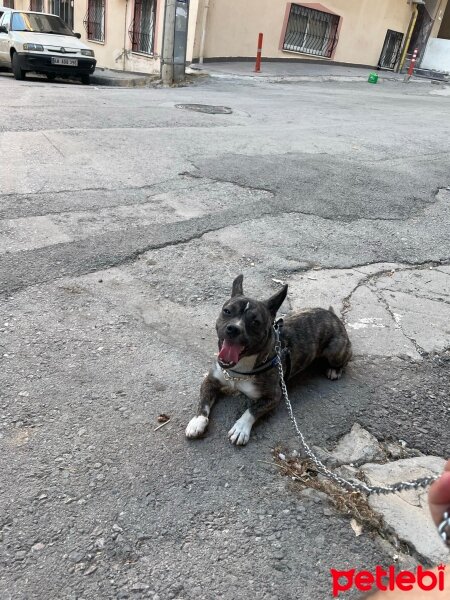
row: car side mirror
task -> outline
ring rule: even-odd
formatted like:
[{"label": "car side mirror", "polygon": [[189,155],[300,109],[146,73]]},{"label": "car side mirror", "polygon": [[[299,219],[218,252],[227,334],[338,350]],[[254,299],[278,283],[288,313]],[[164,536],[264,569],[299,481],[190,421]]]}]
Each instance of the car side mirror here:
[{"label": "car side mirror", "polygon": [[0,33],[6,33],[7,35],[8,31],[7,29],[6,26],[2,25],[1,25],[0,28]]},{"label": "car side mirror", "polygon": [[79,39],[81,38],[81,34],[79,33],[74,33],[75,37]]}]

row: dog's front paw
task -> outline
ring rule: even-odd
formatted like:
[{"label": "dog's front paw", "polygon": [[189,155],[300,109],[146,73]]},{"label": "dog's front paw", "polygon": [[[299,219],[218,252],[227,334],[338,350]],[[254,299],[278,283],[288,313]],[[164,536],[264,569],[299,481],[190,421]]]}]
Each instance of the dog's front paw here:
[{"label": "dog's front paw", "polygon": [[185,431],[186,437],[191,439],[199,437],[204,433],[207,427],[209,420],[207,416],[200,415],[191,419]]},{"label": "dog's front paw", "polygon": [[230,442],[236,445],[245,445],[249,442],[250,434],[251,429],[247,427],[242,425],[237,421],[232,428],[228,433],[228,435]]},{"label": "dog's front paw", "polygon": [[331,380],[337,380],[341,378],[343,370],[340,367],[339,369],[329,368],[327,371],[327,377]]},{"label": "dog's front paw", "polygon": [[235,424],[232,428],[228,433],[228,435],[230,442],[236,445],[246,445],[249,440],[252,427],[255,421],[255,419],[248,409]]}]

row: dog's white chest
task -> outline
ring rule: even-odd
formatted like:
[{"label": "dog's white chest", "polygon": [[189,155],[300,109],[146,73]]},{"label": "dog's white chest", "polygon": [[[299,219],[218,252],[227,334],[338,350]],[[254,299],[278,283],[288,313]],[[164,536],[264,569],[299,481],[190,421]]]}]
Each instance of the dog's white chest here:
[{"label": "dog's white chest", "polygon": [[[260,397],[260,393],[254,382],[250,379],[227,379],[220,366],[216,363],[213,372],[214,377],[221,382],[224,387],[230,389],[230,391],[235,391],[237,390],[254,400],[258,399]],[[252,369],[256,360],[256,356],[252,357],[247,357],[241,360],[235,367],[236,370],[244,372]]]},{"label": "dog's white chest", "polygon": [[257,388],[254,383],[250,380],[245,380],[241,381],[237,381],[235,384],[236,389],[237,389],[248,397],[255,400],[259,398],[260,394]]}]

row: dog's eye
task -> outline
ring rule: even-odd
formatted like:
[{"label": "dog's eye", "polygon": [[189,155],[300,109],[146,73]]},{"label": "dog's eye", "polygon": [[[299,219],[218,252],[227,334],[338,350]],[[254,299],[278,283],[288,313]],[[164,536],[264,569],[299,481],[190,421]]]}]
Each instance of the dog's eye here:
[{"label": "dog's eye", "polygon": [[262,323],[257,319],[253,319],[252,324],[252,325],[257,326],[258,326]]},{"label": "dog's eye", "polygon": [[225,308],[223,308],[223,313],[226,315],[231,315],[231,311],[229,309]]}]

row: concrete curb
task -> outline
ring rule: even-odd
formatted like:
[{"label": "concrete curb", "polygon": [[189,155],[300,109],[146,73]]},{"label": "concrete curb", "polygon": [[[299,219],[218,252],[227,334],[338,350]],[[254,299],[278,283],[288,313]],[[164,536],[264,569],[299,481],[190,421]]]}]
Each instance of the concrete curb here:
[{"label": "concrete curb", "polygon": [[158,82],[160,78],[156,75],[150,76],[141,76],[129,77],[111,76],[95,73],[90,78],[92,85],[97,85],[113,87],[135,88],[140,87],[146,87]]},{"label": "concrete curb", "polygon": [[[367,82],[369,75],[336,75],[328,74],[306,75],[266,75],[262,73],[256,74],[245,74],[221,72],[196,67],[191,65],[192,70],[215,79],[228,79],[248,81],[258,81],[268,83],[287,83],[310,82]],[[384,77],[379,75],[379,83],[383,83],[392,81],[397,82],[404,82],[404,74],[399,74],[395,76]],[[425,78],[413,77],[409,83],[425,83],[431,81]]]},{"label": "concrete curb", "polygon": [[[250,81],[257,81],[267,83],[287,83],[310,82],[367,82],[367,77],[363,76],[330,75],[304,76],[259,76],[245,75],[227,74],[208,72],[207,75],[216,79],[230,79]],[[393,82],[404,82],[404,76],[399,77],[379,78],[378,83]],[[412,78],[409,83],[426,83],[431,80],[420,78]]]},{"label": "concrete curb", "polygon": [[104,70],[98,70],[91,77],[91,85],[115,87],[133,88],[152,87],[183,87],[190,84],[199,79],[208,77],[209,74],[198,71],[186,71],[186,80],[182,83],[171,86],[165,86],[163,85],[159,74],[147,75],[143,74],[123,73]]}]

